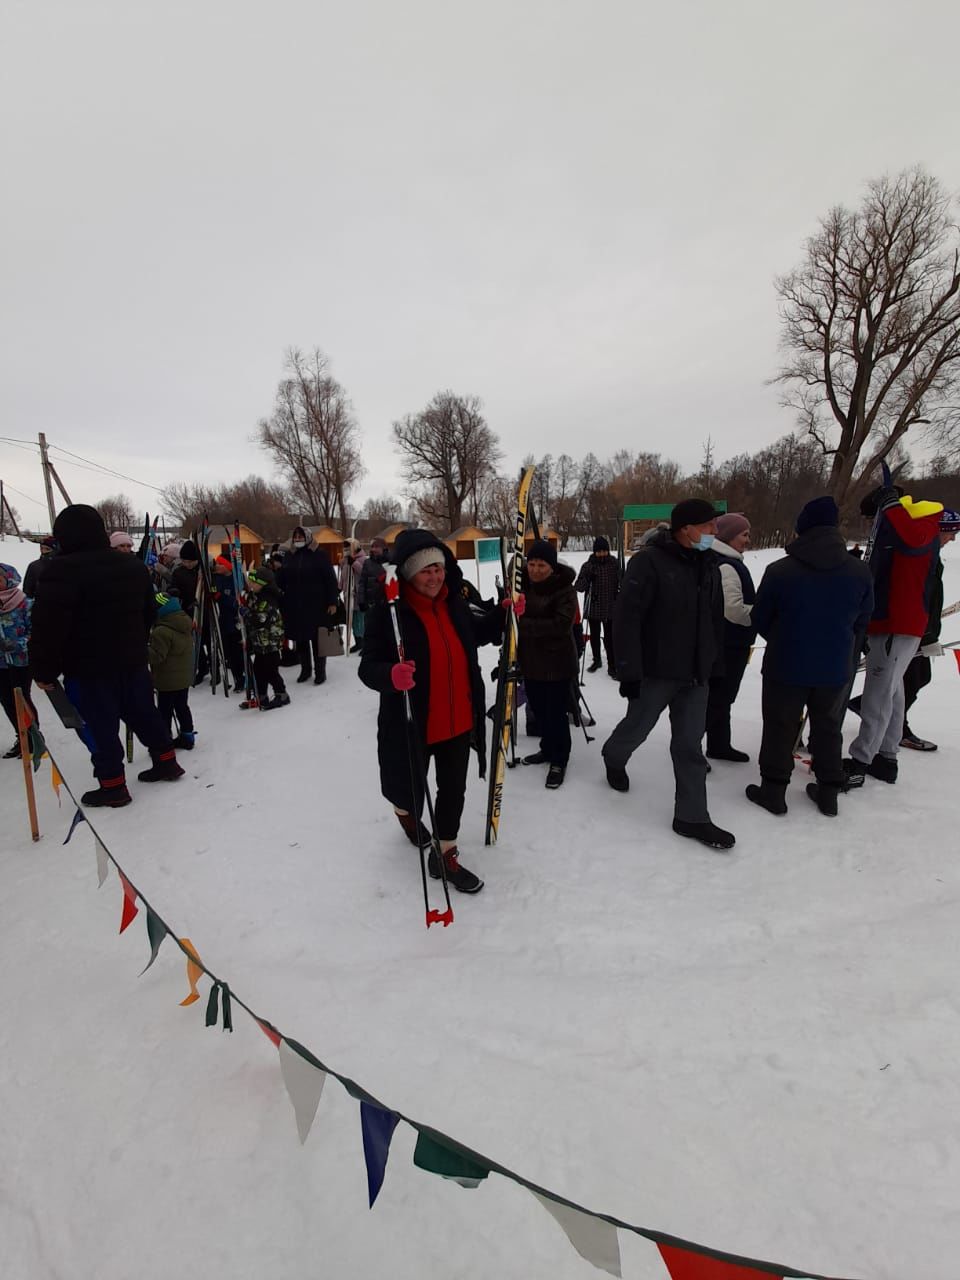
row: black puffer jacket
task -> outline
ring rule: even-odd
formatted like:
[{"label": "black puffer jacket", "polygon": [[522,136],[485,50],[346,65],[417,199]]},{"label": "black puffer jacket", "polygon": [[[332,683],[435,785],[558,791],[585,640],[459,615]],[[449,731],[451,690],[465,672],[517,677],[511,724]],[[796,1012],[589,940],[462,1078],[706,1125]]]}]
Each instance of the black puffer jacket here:
[{"label": "black puffer jacket", "polygon": [[306,538],[307,546],[286,556],[277,576],[277,584],[282,594],[282,611],[287,638],[298,643],[315,638],[320,625],[329,621],[327,611],[329,606],[337,604],[338,594],[336,575],[325,551],[313,549],[310,534],[299,526],[293,534],[302,533]]},{"label": "black puffer jacket", "polygon": [[[389,799],[408,795],[410,786],[403,696],[391,685],[390,670],[398,660],[389,606],[382,600],[367,613],[363,648],[358,674],[363,683],[380,694],[378,725],[378,749],[382,792]],[[474,727],[472,744],[478,755],[480,776],[485,776],[486,750],[486,731],[484,686],[477,655],[478,645],[500,642],[505,618],[503,608],[495,607],[484,615],[474,614],[461,592],[463,576],[453,555],[430,531],[410,530],[398,536],[393,559],[399,568],[413,552],[429,547],[439,547],[445,554],[448,613],[466,654],[470,675]],[[416,663],[416,683],[409,696],[421,743],[425,743],[430,683],[430,660],[427,633],[414,611],[401,600],[397,607],[405,658]]]},{"label": "black puffer jacket", "polygon": [[102,519],[92,507],[77,505],[66,508],[57,518],[53,529],[61,550],[49,559],[39,578],[32,616],[30,659],[35,680],[53,683],[60,675],[82,677],[111,675],[123,670],[148,667],[148,635],[156,614],[155,595],[149,572],[140,558],[112,551]]},{"label": "black puffer jacket", "polygon": [[520,669],[526,679],[544,681],[567,681],[577,676],[578,656],[572,629],[576,618],[577,604],[573,569],[561,563],[551,576],[541,583],[531,583],[525,566],[523,572],[523,589],[527,607],[518,624]]},{"label": "black puffer jacket", "polygon": [[589,599],[585,601],[585,616],[590,619],[604,621],[612,619],[620,587],[620,575],[619,566],[615,558],[609,555],[601,559],[594,554],[589,557],[582,566],[576,582],[576,591],[589,593]]},{"label": "black puffer jacket", "polygon": [[670,532],[660,529],[647,545],[631,557],[625,573],[614,616],[614,645],[617,677],[623,682],[635,683],[646,678],[705,683],[722,663],[723,637],[723,596],[717,556],[712,552],[682,548]]}]

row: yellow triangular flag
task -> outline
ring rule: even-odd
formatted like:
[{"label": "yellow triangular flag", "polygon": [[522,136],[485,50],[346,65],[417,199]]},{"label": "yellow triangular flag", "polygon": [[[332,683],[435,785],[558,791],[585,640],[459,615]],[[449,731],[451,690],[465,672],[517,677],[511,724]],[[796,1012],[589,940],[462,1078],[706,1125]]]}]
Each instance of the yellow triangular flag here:
[{"label": "yellow triangular flag", "polygon": [[200,998],[196,985],[203,973],[199,960],[199,956],[191,941],[186,938],[180,938],[180,942],[193,958],[187,960],[187,975],[191,993],[180,1003],[181,1007],[188,1006]]},{"label": "yellow triangular flag", "polygon": [[58,799],[58,803],[62,803],[60,795],[60,788],[63,780],[55,763],[51,760],[51,784]]}]

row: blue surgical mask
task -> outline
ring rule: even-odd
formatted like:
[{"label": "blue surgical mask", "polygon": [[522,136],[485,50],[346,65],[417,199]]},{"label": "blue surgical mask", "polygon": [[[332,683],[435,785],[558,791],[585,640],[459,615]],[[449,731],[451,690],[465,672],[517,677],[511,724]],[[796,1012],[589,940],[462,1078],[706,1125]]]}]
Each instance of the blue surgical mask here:
[{"label": "blue surgical mask", "polygon": [[699,542],[692,544],[693,549],[700,551],[705,551],[711,548],[715,541],[715,535],[708,533],[702,533]]}]

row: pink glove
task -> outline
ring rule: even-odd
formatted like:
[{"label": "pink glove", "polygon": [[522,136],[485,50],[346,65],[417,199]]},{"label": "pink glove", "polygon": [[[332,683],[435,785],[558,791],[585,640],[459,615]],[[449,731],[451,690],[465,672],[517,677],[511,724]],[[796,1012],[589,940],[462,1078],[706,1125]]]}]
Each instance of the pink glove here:
[{"label": "pink glove", "polygon": [[394,689],[400,692],[408,691],[414,687],[415,683],[414,677],[415,665],[413,661],[397,662],[391,669],[390,676]]},{"label": "pink glove", "polygon": [[505,611],[509,611],[512,607],[516,618],[521,618],[525,612],[526,602],[524,593],[519,593],[515,601],[509,596],[505,596],[501,602],[501,605]]}]

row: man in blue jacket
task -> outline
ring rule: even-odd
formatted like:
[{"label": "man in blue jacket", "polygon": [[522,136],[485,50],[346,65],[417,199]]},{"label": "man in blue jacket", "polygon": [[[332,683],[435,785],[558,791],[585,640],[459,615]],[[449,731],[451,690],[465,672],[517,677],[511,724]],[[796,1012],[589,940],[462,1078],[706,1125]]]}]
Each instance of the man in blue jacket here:
[{"label": "man in blue jacket", "polygon": [[747,798],[774,814],[787,813],[785,795],[794,764],[793,753],[805,705],[809,711],[812,766],[818,782],[807,786],[807,793],[825,816],[835,816],[844,779],[842,763],[842,726],[848,690],[874,605],[872,578],[869,568],[849,554],[838,527],[839,515],[833,497],[825,496],[809,502],[795,521],[798,536],[786,549],[786,556],[769,567],[761,581],[751,619],[767,643],[763,667],[762,704],[763,728],[759,761],[762,783],[746,787]]}]

